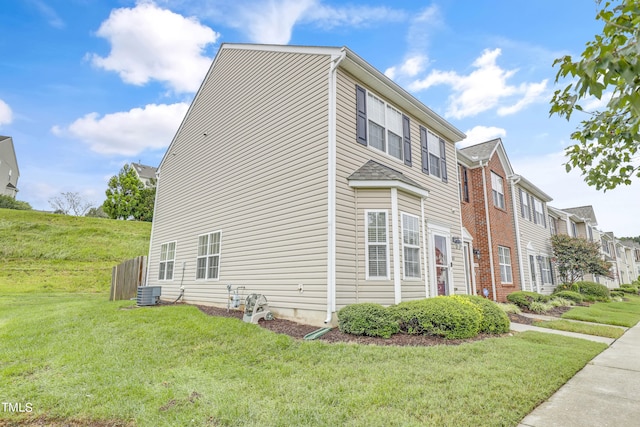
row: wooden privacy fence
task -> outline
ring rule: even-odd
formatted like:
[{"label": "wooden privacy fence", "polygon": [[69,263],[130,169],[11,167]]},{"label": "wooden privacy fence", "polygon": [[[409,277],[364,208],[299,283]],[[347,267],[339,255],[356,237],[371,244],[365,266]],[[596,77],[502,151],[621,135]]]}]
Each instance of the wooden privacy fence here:
[{"label": "wooden privacy fence", "polygon": [[143,286],[146,274],[146,256],[142,256],[125,261],[112,269],[112,277],[110,297],[110,301],[117,300],[125,300],[135,298],[137,294],[137,286]]}]

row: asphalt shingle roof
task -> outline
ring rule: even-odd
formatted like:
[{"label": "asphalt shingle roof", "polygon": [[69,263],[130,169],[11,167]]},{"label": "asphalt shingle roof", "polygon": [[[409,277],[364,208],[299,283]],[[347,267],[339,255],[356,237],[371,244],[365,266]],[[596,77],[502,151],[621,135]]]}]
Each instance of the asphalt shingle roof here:
[{"label": "asphalt shingle roof", "polygon": [[405,183],[423,190],[426,190],[419,184],[398,171],[373,160],[370,160],[348,177],[348,180],[367,181],[399,181]]}]

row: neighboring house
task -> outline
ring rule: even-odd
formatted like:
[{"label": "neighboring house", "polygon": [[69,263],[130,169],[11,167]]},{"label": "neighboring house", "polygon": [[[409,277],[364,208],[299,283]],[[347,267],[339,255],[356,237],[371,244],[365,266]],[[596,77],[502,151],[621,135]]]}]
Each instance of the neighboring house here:
[{"label": "neighboring house", "polygon": [[146,188],[150,188],[155,187],[156,183],[156,178],[157,168],[151,166],[143,165],[139,163],[131,163],[132,167]]},{"label": "neighboring house", "polygon": [[474,250],[474,271],[477,294],[481,295],[488,294],[489,298],[498,301],[505,301],[507,294],[521,289],[518,256],[514,218],[514,205],[510,181],[515,176],[501,140],[496,139],[458,150],[458,158],[462,197],[461,208],[463,226],[472,237]]},{"label": "neighboring house", "polygon": [[556,234],[555,221],[550,220],[550,212],[546,205],[553,199],[521,175],[514,175],[510,180],[512,187],[514,206],[517,249],[521,274],[522,290],[532,291],[544,294],[551,294],[558,282],[555,274],[552,260],[553,256],[553,250],[550,239],[551,234]]},{"label": "neighboring house", "polygon": [[640,279],[640,243],[633,240],[625,239],[621,239],[622,244],[626,246],[629,253],[628,257],[630,261],[631,265],[630,278],[630,282]]},{"label": "neighboring house", "polygon": [[611,270],[610,268],[611,276],[609,277],[597,276],[596,278],[598,282],[603,284],[610,288],[617,288],[621,284],[617,258],[615,247],[615,239],[613,232],[599,232],[601,245],[600,248],[603,259],[611,264]]},{"label": "neighboring house", "polygon": [[389,305],[408,300],[439,295],[470,293],[465,277],[455,146],[465,135],[347,48],[222,44],[208,73],[158,168],[157,194],[149,255],[148,284],[161,285],[163,298],[176,298],[184,285],[184,301],[226,306],[228,301],[227,285],[245,287],[242,293],[264,293],[275,315],[312,324],[335,323],[335,312],[348,304],[367,301]]},{"label": "neighboring house", "polygon": [[12,137],[6,136],[0,136],[0,194],[9,196],[15,199],[18,191],[18,180],[20,175]]},{"label": "neighboring house", "polygon": [[563,208],[562,211],[572,215],[570,219],[571,236],[583,238],[593,242],[594,241],[594,235],[593,230],[598,225],[593,206],[589,205],[587,206],[569,208]]}]

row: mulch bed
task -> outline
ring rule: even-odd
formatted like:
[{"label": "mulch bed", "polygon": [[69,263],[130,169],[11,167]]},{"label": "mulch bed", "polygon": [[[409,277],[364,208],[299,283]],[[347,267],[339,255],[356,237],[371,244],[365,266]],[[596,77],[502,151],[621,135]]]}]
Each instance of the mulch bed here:
[{"label": "mulch bed", "polygon": [[[395,334],[388,339],[376,337],[358,336],[341,332],[338,328],[334,328],[329,332],[316,340],[332,343],[342,342],[360,344],[408,346],[457,345],[468,342],[472,342],[482,340],[487,338],[496,337],[496,335],[482,334],[470,339],[458,339],[452,340],[434,336],[414,335],[410,335],[402,333]],[[305,335],[320,328],[316,326],[307,325],[283,319],[276,319],[269,321],[262,319],[259,322],[259,326],[277,333],[288,335],[296,339],[303,339]],[[240,311],[208,306],[196,305],[197,308],[207,315],[242,319],[243,313]]]}]

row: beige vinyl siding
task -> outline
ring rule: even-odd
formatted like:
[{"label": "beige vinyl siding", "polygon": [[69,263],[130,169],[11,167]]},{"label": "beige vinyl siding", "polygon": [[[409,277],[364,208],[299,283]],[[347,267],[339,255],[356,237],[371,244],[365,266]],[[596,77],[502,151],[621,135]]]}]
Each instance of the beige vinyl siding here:
[{"label": "beige vinyl siding", "polygon": [[[264,293],[272,309],[295,319],[298,310],[326,312],[327,226],[327,148],[328,56],[222,48],[161,166],[150,258],[150,280],[153,284],[157,275],[160,243],[171,240],[177,240],[176,264],[173,283],[162,282],[164,298],[177,296],[179,284],[184,282],[186,301],[223,305],[227,303],[227,284],[247,287],[241,294]],[[195,280],[198,236],[218,230],[222,231],[219,281]],[[182,262],[187,265],[182,280]]]},{"label": "beige vinyl siding", "polygon": [[[355,270],[355,261],[353,243],[355,238],[353,225],[354,219],[355,192],[348,184],[348,176],[372,159],[401,172],[428,190],[430,194],[425,201],[425,220],[449,228],[452,236],[461,236],[461,231],[455,153],[455,145],[450,142],[446,143],[448,183],[444,183],[438,178],[424,174],[421,169],[420,124],[430,129],[429,123],[421,123],[414,117],[410,115],[411,127],[412,167],[405,166],[403,162],[376,149],[356,143],[356,83],[377,95],[374,89],[367,87],[344,70],[339,69],[337,81],[337,169],[336,220],[337,240],[336,244],[337,260],[336,280],[337,284],[337,308],[355,302],[355,297],[349,296],[349,292],[340,292],[340,288],[355,289],[355,278],[351,272]],[[462,250],[452,248],[453,262],[453,282],[456,293],[466,293]],[[416,295],[417,290],[412,287],[408,297]],[[363,294],[359,292],[360,302],[364,301]],[[359,196],[364,190],[358,190]]]},{"label": "beige vinyl siding", "polygon": [[[8,183],[16,187],[18,182],[19,174],[12,138],[0,136],[0,138],[6,138],[1,140],[0,141],[0,195],[6,195],[11,197],[15,197],[17,191],[7,188]],[[11,170],[11,178],[9,178],[9,173]]]},{"label": "beige vinyl siding", "polygon": [[[547,257],[553,257],[553,251],[551,245],[547,204],[530,192],[516,184],[515,189],[516,212],[515,213],[518,217],[518,221],[520,244],[520,249],[522,253],[522,266],[525,285],[522,287],[527,290],[531,290],[532,283],[529,259],[529,254],[536,256],[541,255]],[[528,194],[532,195],[542,203],[545,217],[546,225],[534,223],[534,204],[530,202],[531,220],[528,220],[522,217],[522,208],[520,194],[521,190]],[[550,294],[556,286],[543,283],[540,268],[537,259],[535,260],[536,270],[536,278],[542,294]],[[517,261],[512,253],[512,262]]]}]

